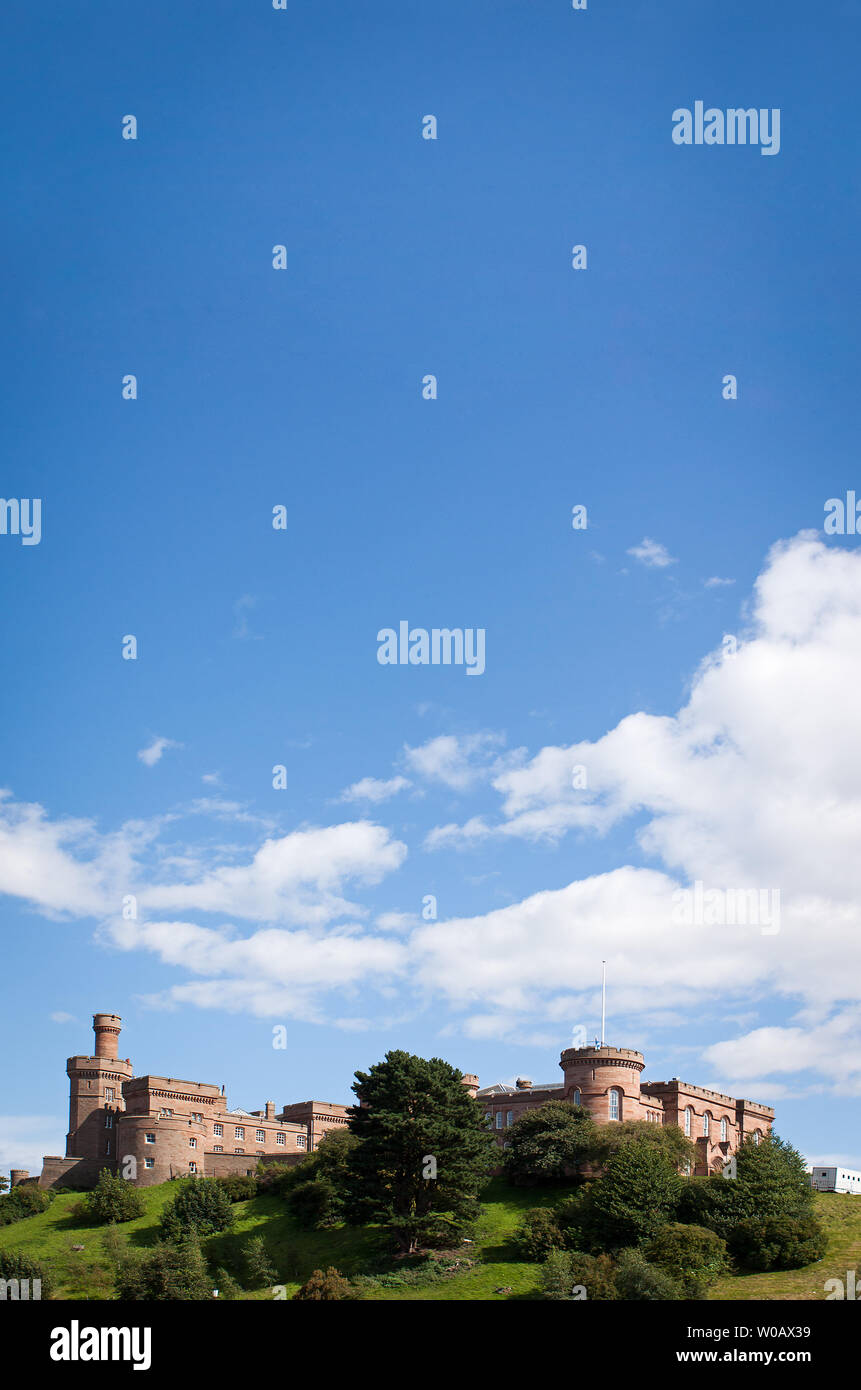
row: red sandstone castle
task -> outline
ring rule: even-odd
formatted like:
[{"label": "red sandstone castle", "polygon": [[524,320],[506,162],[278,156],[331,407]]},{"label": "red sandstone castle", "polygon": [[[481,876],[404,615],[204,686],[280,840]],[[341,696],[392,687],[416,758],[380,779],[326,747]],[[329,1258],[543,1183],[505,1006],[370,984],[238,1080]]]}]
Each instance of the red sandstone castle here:
[{"label": "red sandstone castle", "polygon": [[[260,1111],[228,1110],[223,1087],[162,1076],[134,1076],[131,1061],[118,1059],[119,1015],[94,1014],[95,1056],[72,1056],[66,1063],[70,1082],[70,1114],[65,1157],[45,1156],[39,1187],[93,1187],[102,1168],[112,1170],[144,1187],[191,1174],[210,1176],[253,1172],[259,1162],[302,1158],[329,1129],[347,1125],[347,1107],[312,1100],[285,1106],[278,1115],[271,1101]],[[12,1185],[29,1177],[23,1170],[12,1170]]]},{"label": "red sandstone castle", "polygon": [[585,1107],[599,1123],[633,1120],[678,1125],[698,1147],[694,1173],[702,1176],[719,1169],[745,1138],[751,1136],[756,1144],[770,1130],[775,1116],[772,1108],[752,1101],[738,1099],[672,1078],[669,1082],[641,1082],[640,1077],[646,1061],[640,1052],[597,1044],[561,1052],[562,1084],[533,1085],[530,1080],[518,1079],[515,1087],[499,1084],[479,1090],[477,1077],[463,1078],[474,1085],[471,1091],[483,1105],[501,1148],[505,1147],[504,1131],[526,1110],[552,1100],[564,1100]]},{"label": "red sandstone castle", "polygon": [[[328,1130],[348,1124],[347,1107],[313,1100],[284,1106],[279,1114],[271,1101],[261,1111],[228,1110],[223,1087],[154,1075],[134,1076],[131,1061],[117,1058],[121,1018],[111,1013],[94,1015],[95,1055],[69,1057],[70,1115],[65,1157],[45,1156],[39,1186],[91,1188],[105,1167],[144,1187],[191,1174],[210,1176],[253,1172],[259,1162],[297,1160],[311,1151]],[[598,1123],[629,1120],[678,1125],[697,1145],[696,1175],[719,1169],[747,1135],[757,1141],[772,1128],[774,1109],[672,1079],[668,1082],[640,1082],[645,1060],[639,1052],[599,1045],[567,1049],[561,1053],[562,1083],[537,1086],[524,1079],[480,1089],[478,1076],[465,1074],[462,1082],[483,1107],[501,1148],[505,1147],[505,1132],[521,1114],[550,1100],[566,1100],[588,1109]],[[12,1186],[30,1177],[26,1170],[12,1169]]]}]

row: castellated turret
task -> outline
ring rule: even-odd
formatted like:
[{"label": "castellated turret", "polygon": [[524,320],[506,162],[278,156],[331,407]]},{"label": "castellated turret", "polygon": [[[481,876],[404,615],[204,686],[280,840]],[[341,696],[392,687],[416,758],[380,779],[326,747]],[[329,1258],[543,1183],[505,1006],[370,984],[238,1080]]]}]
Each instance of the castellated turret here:
[{"label": "castellated turret", "polygon": [[560,1064],[564,1074],[564,1098],[587,1108],[599,1124],[613,1120],[644,1119],[640,1088],[640,1077],[645,1065],[644,1055],[637,1051],[597,1045],[567,1049],[561,1053]]},{"label": "castellated turret", "polygon": [[111,1013],[94,1014],[95,1051],[92,1056],[78,1055],[67,1060],[67,1071],[70,1081],[69,1129],[65,1155],[113,1169],[116,1161],[116,1118],[124,1109],[122,1086],[134,1075],[131,1062],[118,1060],[118,1040],[122,1024],[121,1017]]}]

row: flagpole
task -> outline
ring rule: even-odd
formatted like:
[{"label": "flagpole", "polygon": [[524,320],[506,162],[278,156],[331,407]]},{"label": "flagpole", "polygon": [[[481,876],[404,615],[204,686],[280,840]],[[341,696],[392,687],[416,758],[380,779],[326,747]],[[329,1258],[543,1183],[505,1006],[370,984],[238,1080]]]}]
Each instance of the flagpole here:
[{"label": "flagpole", "polygon": [[604,1047],[605,1031],[605,1014],[606,992],[606,962],[602,960],[602,1015],[601,1038],[601,1046]]}]

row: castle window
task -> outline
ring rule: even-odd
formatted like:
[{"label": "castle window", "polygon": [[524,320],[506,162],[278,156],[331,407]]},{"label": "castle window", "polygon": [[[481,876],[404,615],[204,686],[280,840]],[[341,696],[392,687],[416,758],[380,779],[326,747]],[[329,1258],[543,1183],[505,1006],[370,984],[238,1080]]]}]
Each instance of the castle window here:
[{"label": "castle window", "polygon": [[720,1138],[721,1142],[726,1142],[728,1130],[726,1118],[722,1118],[720,1124]]},{"label": "castle window", "polygon": [[710,1116],[707,1112],[703,1114],[702,1121],[702,1135],[707,1138],[709,1137],[709,1124]]},{"label": "castle window", "polygon": [[761,1138],[761,1134],[759,1130],[755,1130],[753,1136],[753,1141],[755,1146],[759,1145]]},{"label": "castle window", "polygon": [[147,1143],[154,1144],[156,1141],[156,1136],[154,1132],[149,1132],[145,1134],[145,1142]]},{"label": "castle window", "polygon": [[110,1102],[115,1101],[115,1090],[112,1088],[106,1088],[106,1100]]},{"label": "castle window", "polygon": [[499,1111],[495,1113],[495,1126],[499,1131],[503,1126],[503,1111]]},{"label": "castle window", "polygon": [[238,1148],[234,1148],[234,1153],[237,1154],[243,1154],[244,1150],[242,1148],[236,1147]]},{"label": "castle window", "polygon": [[236,1126],[235,1129],[235,1133],[234,1137],[238,1140],[244,1140],[245,1136],[245,1132],[244,1127]]},{"label": "castle window", "polygon": [[195,1161],[189,1161],[189,1172],[193,1174],[197,1172],[197,1167]]},{"label": "castle window", "polygon": [[618,1088],[611,1088],[609,1095],[609,1119],[612,1121],[619,1121],[621,1113],[620,1094]]},{"label": "castle window", "polygon": [[685,1111],[684,1128],[684,1132],[687,1137],[691,1137],[692,1123],[692,1112],[689,1106]]},{"label": "castle window", "polygon": [[111,1150],[111,1142],[109,1138],[106,1142],[106,1154],[110,1156]]},{"label": "castle window", "polygon": [[145,1165],[145,1168],[150,1169],[154,1167],[155,1163],[154,1158],[150,1157],[146,1157],[144,1161]]},{"label": "castle window", "polygon": [[285,1146],[285,1137],[283,1133],[276,1133],[276,1144],[280,1146]]},{"label": "castle window", "polygon": [[113,1116],[109,1111],[105,1118],[105,1128],[110,1130],[113,1126]]},{"label": "castle window", "polygon": [[217,1122],[214,1126],[214,1134],[219,1137],[223,1136],[223,1125]]},{"label": "castle window", "polygon": [[265,1134],[263,1130],[257,1129],[255,1136],[256,1143],[265,1143]]},{"label": "castle window", "polygon": [[189,1142],[189,1147],[193,1148],[197,1148],[197,1139],[194,1137],[190,1137]]},{"label": "castle window", "polygon": [[306,1136],[302,1135],[296,1135],[296,1141],[297,1147],[304,1150],[307,1146]]},{"label": "castle window", "polygon": [[506,1126],[508,1127],[512,1125],[514,1121],[513,1111],[508,1111],[506,1115]]},{"label": "castle window", "polygon": [[202,1113],[193,1113],[191,1118],[195,1121],[202,1122],[204,1117]]},{"label": "castle window", "polygon": [[581,1092],[579,1088],[575,1088],[572,1098],[573,1104],[580,1106],[581,1102]]},{"label": "castle window", "polygon": [[219,1145],[214,1145],[214,1147],[213,1151],[216,1152],[223,1152],[223,1146]]}]

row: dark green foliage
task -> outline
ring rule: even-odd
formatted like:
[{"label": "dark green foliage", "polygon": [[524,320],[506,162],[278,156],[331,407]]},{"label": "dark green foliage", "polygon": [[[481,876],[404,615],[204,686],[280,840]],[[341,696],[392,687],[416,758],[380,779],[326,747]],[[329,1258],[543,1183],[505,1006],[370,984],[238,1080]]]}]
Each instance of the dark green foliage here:
[{"label": "dark green foliage", "polygon": [[239,1298],[242,1292],[242,1287],[225,1268],[219,1266],[215,1278],[215,1287],[218,1291],[218,1301],[233,1301]]},{"label": "dark green foliage", "polygon": [[193,1178],[185,1182],[175,1198],[164,1210],[161,1223],[163,1233],[168,1240],[180,1241],[190,1234],[201,1236],[228,1229],[233,1223],[234,1217],[230,1200],[223,1187],[215,1179]]},{"label": "dark green foliage", "polygon": [[214,1179],[226,1193],[230,1202],[235,1203],[252,1199],[257,1195],[258,1187],[258,1181],[254,1176],[246,1174],[230,1174]]},{"label": "dark green foliage", "polygon": [[658,1266],[681,1285],[685,1299],[701,1299],[705,1297],[707,1289],[716,1281],[727,1265],[727,1249],[723,1239],[707,1228],[670,1222],[660,1230],[645,1249],[646,1258],[654,1265]]},{"label": "dark green foliage", "polygon": [[349,1300],[355,1297],[349,1283],[336,1268],[330,1267],[324,1272],[318,1269],[314,1270],[311,1276],[301,1288],[293,1296],[293,1300],[322,1301]]},{"label": "dark green foliage", "polygon": [[730,1235],[729,1249],[739,1264],[750,1270],[763,1271],[800,1268],[820,1260],[825,1253],[828,1241],[824,1231],[814,1216],[772,1216],[746,1218],[737,1224]]},{"label": "dark green foliage", "polygon": [[51,1277],[45,1265],[22,1252],[10,1251],[0,1251],[0,1279],[8,1280],[13,1279],[26,1279],[30,1281],[28,1293],[29,1299],[33,1301],[33,1280],[41,1280],[40,1299],[45,1300],[51,1297],[53,1286]]},{"label": "dark green foliage", "polygon": [[679,1301],[687,1297],[681,1284],[675,1280],[663,1269],[649,1262],[640,1250],[634,1248],[621,1251],[617,1256],[615,1276],[616,1295],[618,1299],[628,1301]]},{"label": "dark green foliage", "polygon": [[47,1210],[52,1199],[49,1193],[35,1185],[35,1184],[18,1184],[5,1196],[0,1197],[0,1226],[4,1226]]},{"label": "dark green foliage", "polygon": [[402,1051],[391,1051],[367,1073],[357,1072],[353,1090],[361,1104],[350,1110],[350,1131],[360,1142],[353,1146],[345,1166],[346,1215],[352,1223],[380,1222],[388,1227],[402,1248],[412,1253],[420,1244],[451,1243],[459,1240],[479,1213],[478,1194],[486,1182],[497,1151],[487,1129],[481,1108],[462,1084],[462,1073],[440,1059],[425,1060]]},{"label": "dark green foliage", "polygon": [[603,1178],[592,1184],[582,1203],[580,1224],[590,1248],[596,1250],[612,1250],[640,1244],[654,1236],[675,1210],[682,1181],[667,1156],[652,1144],[634,1140],[623,1146],[608,1162]]},{"label": "dark green foliage", "polygon": [[556,1214],[551,1208],[535,1207],[526,1211],[515,1235],[515,1242],[523,1259],[530,1261],[543,1261],[551,1251],[565,1248],[565,1239],[556,1219]]},{"label": "dark green foliage", "polygon": [[145,1255],[127,1256],[119,1268],[116,1284],[117,1298],[128,1301],[204,1301],[212,1298],[213,1284],[207,1273],[198,1241],[193,1237],[179,1243],[159,1243]]},{"label": "dark green foliage", "polygon": [[525,1186],[559,1183],[570,1179],[571,1173],[590,1156],[596,1145],[597,1131],[589,1111],[568,1102],[553,1100],[526,1112],[505,1132],[507,1146],[503,1155],[503,1165],[506,1177],[514,1184]]},{"label": "dark green foliage", "polygon": [[594,1256],[581,1251],[566,1251],[556,1250],[549,1254],[543,1264],[541,1274],[543,1298],[559,1301],[613,1301],[616,1297],[614,1261],[606,1254]]},{"label": "dark green foliage", "polygon": [[132,1183],[104,1168],[100,1173],[96,1186],[84,1196],[80,1204],[81,1217],[89,1224],[105,1224],[120,1223],[135,1219],[143,1214],[145,1207],[142,1195]]},{"label": "dark green foliage", "polygon": [[693,1166],[696,1160],[696,1145],[686,1137],[678,1125],[663,1125],[645,1121],[631,1120],[597,1126],[591,1159],[594,1163],[603,1165],[623,1147],[633,1141],[651,1145],[664,1153],[677,1171],[682,1171],[688,1163]]},{"label": "dark green foliage", "polygon": [[285,1199],[288,1211],[298,1224],[309,1229],[322,1229],[334,1225],[340,1217],[341,1203],[334,1185],[326,1177],[319,1177],[296,1184],[287,1191]]},{"label": "dark green foliage", "polygon": [[308,1157],[297,1163],[276,1162],[259,1165],[256,1172],[257,1194],[283,1196],[290,1186],[303,1179],[295,1176],[309,1161]]},{"label": "dark green foliage", "polygon": [[277,1282],[277,1273],[272,1264],[261,1236],[249,1240],[245,1249],[245,1255],[248,1283],[248,1287],[252,1289],[259,1289],[265,1287],[270,1287]]}]

